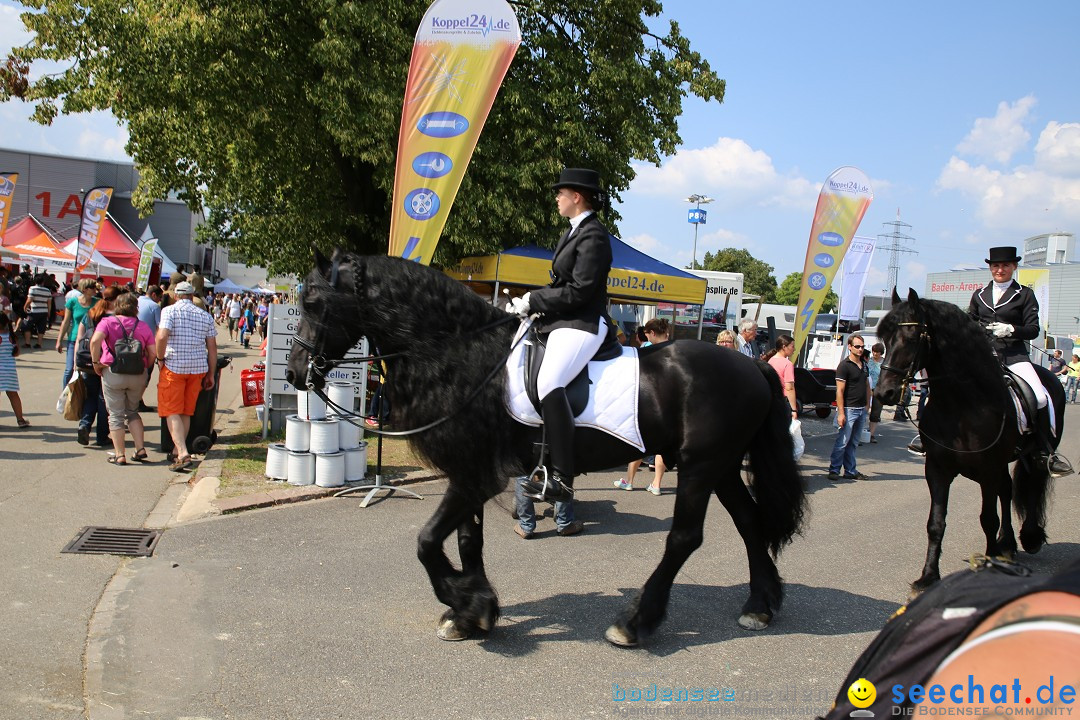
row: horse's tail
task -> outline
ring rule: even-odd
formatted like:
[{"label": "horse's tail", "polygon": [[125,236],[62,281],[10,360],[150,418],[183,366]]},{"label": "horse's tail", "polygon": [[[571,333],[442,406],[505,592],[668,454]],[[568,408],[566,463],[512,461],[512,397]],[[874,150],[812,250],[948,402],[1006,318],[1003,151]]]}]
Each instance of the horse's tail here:
[{"label": "horse's tail", "polygon": [[1021,522],[1020,535],[1021,544],[1027,552],[1036,553],[1048,539],[1045,530],[1046,511],[1052,485],[1052,480],[1047,467],[1039,463],[1038,459],[1029,453],[1017,461],[1013,474],[1013,497],[1017,514]]},{"label": "horse's tail", "polygon": [[807,511],[805,487],[794,454],[790,428],[791,411],[776,373],[766,362],[756,361],[770,388],[769,410],[764,420],[752,438],[749,447],[749,454],[752,478],[751,485],[757,504],[760,521],[759,526],[774,558],[800,531]]},{"label": "horse's tail", "polygon": [[[1017,514],[1021,522],[1020,539],[1023,548],[1030,553],[1036,553],[1047,540],[1045,529],[1047,507],[1052,489],[1052,480],[1047,465],[1040,459],[1036,445],[1032,442],[1015,465],[1013,476],[1013,496]],[[1056,448],[1062,436],[1066,394],[1059,381],[1045,368],[1036,365],[1036,372],[1048,394],[1056,416],[1056,426],[1052,445]]]}]

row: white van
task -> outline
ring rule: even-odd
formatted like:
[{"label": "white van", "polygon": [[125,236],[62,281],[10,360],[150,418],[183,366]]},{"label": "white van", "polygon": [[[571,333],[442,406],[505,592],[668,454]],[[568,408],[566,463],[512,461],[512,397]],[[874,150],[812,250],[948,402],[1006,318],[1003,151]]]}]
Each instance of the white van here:
[{"label": "white van", "polygon": [[862,326],[862,333],[877,336],[877,327],[883,317],[888,314],[889,310],[878,309],[880,310],[870,310],[865,313]]},{"label": "white van", "polygon": [[767,330],[769,317],[773,318],[777,332],[792,335],[794,330],[797,307],[793,305],[782,305],[763,303],[743,303],[741,313],[741,320],[751,319],[757,323],[759,330]]}]

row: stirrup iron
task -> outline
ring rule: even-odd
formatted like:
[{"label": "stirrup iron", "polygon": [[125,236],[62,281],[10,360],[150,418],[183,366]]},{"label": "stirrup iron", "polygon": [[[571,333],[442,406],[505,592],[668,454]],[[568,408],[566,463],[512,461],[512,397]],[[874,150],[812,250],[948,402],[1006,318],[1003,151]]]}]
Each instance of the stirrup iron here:
[{"label": "stirrup iron", "polygon": [[572,499],[574,492],[573,488],[566,485],[550,474],[546,466],[541,463],[536,466],[530,474],[527,480],[523,485],[524,496],[537,501],[556,502],[547,498],[549,490],[557,491],[555,495],[569,495],[568,499]]}]

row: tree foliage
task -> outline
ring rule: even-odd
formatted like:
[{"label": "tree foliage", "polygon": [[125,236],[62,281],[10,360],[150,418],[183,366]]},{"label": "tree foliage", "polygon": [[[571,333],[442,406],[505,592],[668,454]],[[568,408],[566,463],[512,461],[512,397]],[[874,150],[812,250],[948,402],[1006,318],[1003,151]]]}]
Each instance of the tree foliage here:
[{"label": "tree foliage", "polygon": [[[776,303],[790,305],[797,305],[802,284],[803,272],[792,272],[783,279],[776,294]],[[838,307],[839,299],[837,295],[830,287],[823,301],[821,309],[822,312],[832,312]]]},{"label": "tree foliage", "polygon": [[760,302],[768,303],[776,301],[777,281],[772,274],[774,270],[773,266],[755,258],[746,249],[727,248],[719,250],[715,255],[706,251],[702,264],[702,269],[711,271],[738,272],[743,274],[743,292],[760,296]]},{"label": "tree foliage", "polygon": [[[35,37],[27,46],[14,49],[0,76],[0,101],[17,95],[35,104],[34,119],[47,125],[59,114],[108,109],[129,129],[128,150],[142,177],[132,202],[147,211],[155,199],[173,192],[196,211],[210,207],[210,221],[200,229],[200,239],[221,241],[275,271],[301,271],[310,266],[312,246],[378,253],[386,251],[399,119],[413,37],[428,3],[400,0],[22,0],[33,11],[21,16]],[[646,21],[662,13],[660,0],[613,0],[581,5],[558,0],[513,1],[524,38],[485,127],[440,242],[436,261],[533,242],[555,242],[559,221],[547,189],[564,165],[597,168],[615,196],[630,185],[632,160],[656,163],[680,144],[677,122],[686,93],[722,102],[725,86],[671,21],[665,35],[652,34]],[[27,82],[29,64],[40,59],[63,62],[68,69]]]}]

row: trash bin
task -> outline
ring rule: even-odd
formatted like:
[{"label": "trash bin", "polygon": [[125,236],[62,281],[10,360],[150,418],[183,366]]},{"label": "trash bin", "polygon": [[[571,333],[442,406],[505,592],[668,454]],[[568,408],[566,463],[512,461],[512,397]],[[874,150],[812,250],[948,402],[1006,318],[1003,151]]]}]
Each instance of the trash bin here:
[{"label": "trash bin", "polygon": [[[217,359],[214,387],[208,390],[202,390],[199,394],[186,441],[189,453],[205,454],[216,441],[218,432],[213,428],[216,412],[216,407],[220,383],[221,370],[231,363],[231,358],[219,355]],[[169,456],[173,453],[174,445],[167,423],[167,418],[162,417],[161,422],[161,452]]]}]

